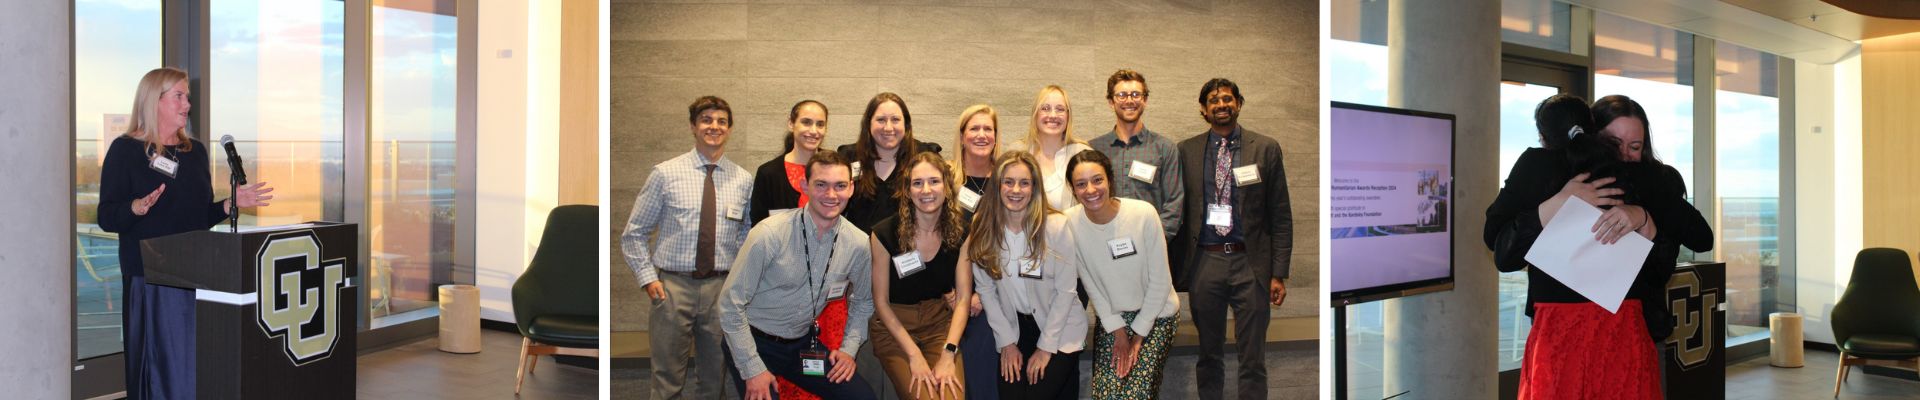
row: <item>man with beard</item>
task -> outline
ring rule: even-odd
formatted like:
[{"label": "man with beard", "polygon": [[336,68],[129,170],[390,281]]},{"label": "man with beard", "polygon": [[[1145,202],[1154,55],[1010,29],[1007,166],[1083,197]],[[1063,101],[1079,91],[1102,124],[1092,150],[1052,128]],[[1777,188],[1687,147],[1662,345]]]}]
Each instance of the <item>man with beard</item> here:
[{"label": "man with beard", "polygon": [[[805,190],[810,200],[804,209],[769,216],[751,229],[724,285],[718,307],[731,361],[728,366],[738,390],[746,400],[771,399],[776,375],[809,392],[828,399],[876,399],[871,386],[855,373],[854,353],[862,346],[874,310],[867,235],[841,217],[853,189],[850,163],[836,152],[822,149],[807,162]],[[848,318],[839,350],[828,350],[818,340],[817,317],[828,301],[847,298]]]},{"label": "man with beard", "polygon": [[690,105],[688,118],[695,141],[695,150],[654,166],[635,203],[621,242],[626,261],[653,303],[650,319],[654,399],[706,399],[721,396],[723,381],[721,331],[712,306],[720,295],[723,279],[748,232],[752,176],[745,169],[722,156],[732,125],[730,105],[721,98],[705,95]]},{"label": "man with beard", "polygon": [[1174,143],[1162,135],[1145,128],[1142,119],[1149,93],[1144,77],[1131,69],[1122,69],[1111,75],[1107,84],[1107,98],[1116,118],[1115,126],[1109,132],[1090,140],[1091,147],[1109,157],[1115,172],[1112,189],[1114,196],[1142,200],[1155,206],[1169,242],[1179,229],[1182,215],[1184,189],[1178,155]]},{"label": "man with beard", "polygon": [[1211,125],[1208,131],[1181,142],[1178,147],[1186,193],[1183,227],[1178,247],[1188,251],[1178,275],[1190,285],[1190,307],[1200,344],[1195,380],[1200,400],[1221,400],[1225,386],[1223,361],[1225,318],[1228,307],[1232,307],[1239,360],[1238,389],[1239,399],[1267,399],[1267,380],[1264,362],[1264,344],[1271,311],[1268,305],[1279,306],[1285,298],[1284,280],[1288,277],[1292,247],[1291,211],[1281,149],[1275,139],[1244,128],[1236,122],[1245,98],[1235,82],[1217,77],[1204,84],[1199,97],[1203,118]]}]

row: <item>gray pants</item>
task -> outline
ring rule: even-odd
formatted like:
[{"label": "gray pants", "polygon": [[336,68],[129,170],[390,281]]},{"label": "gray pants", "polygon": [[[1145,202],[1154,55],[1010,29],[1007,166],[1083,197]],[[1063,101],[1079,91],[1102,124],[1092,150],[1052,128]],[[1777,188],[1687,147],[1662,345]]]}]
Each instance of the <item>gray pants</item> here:
[{"label": "gray pants", "polygon": [[[723,288],[724,277],[699,280],[676,274],[660,273],[658,277],[668,295],[666,300],[652,302],[649,330],[653,381],[651,398],[660,400],[693,399],[709,400],[721,398],[723,388],[728,382],[725,373],[727,360],[721,348],[723,336],[718,319],[717,300]],[[689,375],[690,365],[694,371]]]},{"label": "gray pants", "polygon": [[1264,365],[1264,343],[1270,320],[1270,289],[1266,275],[1256,276],[1245,253],[1226,254],[1203,251],[1196,266],[1189,295],[1190,310],[1198,335],[1200,349],[1195,371],[1199,400],[1218,400],[1224,397],[1224,373],[1225,317],[1229,306],[1233,307],[1234,330],[1239,360],[1238,399],[1266,399],[1268,391],[1266,369]]}]

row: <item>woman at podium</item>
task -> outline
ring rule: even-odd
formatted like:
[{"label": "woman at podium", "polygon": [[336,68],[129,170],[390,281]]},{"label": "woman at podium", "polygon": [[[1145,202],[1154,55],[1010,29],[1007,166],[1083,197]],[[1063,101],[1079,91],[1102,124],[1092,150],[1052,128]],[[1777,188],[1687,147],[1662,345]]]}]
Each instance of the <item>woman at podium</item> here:
[{"label": "woman at podium", "polygon": [[194,399],[194,294],[186,289],[147,285],[139,248],[141,240],[190,231],[211,229],[241,208],[266,206],[272,190],[262,182],[236,188],[233,198],[214,201],[209,156],[212,150],[185,130],[191,109],[189,77],[185,71],[169,67],[151,70],[138,82],[128,130],[113,141],[104,158],[100,178],[100,199],[97,210],[100,228],[119,234],[119,253],[124,291],[122,321],[125,330],[126,388],[129,399]]}]

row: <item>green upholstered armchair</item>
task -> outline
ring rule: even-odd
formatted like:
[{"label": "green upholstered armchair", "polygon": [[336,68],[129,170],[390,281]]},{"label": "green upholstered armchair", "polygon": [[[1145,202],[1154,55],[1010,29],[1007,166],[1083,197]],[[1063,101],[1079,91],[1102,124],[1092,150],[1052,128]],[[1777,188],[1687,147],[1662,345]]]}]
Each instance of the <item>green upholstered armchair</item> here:
[{"label": "green upholstered armchair", "polygon": [[1920,354],[1920,286],[1916,285],[1914,270],[1905,251],[1889,248],[1868,248],[1858,253],[1848,285],[1830,313],[1830,321],[1836,343],[1841,351],[1840,364],[1836,379],[1835,398],[1839,393],[1850,366],[1867,364],[1869,360],[1902,360],[1910,365]]},{"label": "green upholstered armchair", "polygon": [[515,282],[512,289],[512,306],[518,329],[524,337],[516,380],[516,395],[525,377],[537,364],[538,356],[552,354],[598,357],[599,268],[598,207],[590,205],[567,205],[555,208],[549,215],[538,247],[528,267]]}]

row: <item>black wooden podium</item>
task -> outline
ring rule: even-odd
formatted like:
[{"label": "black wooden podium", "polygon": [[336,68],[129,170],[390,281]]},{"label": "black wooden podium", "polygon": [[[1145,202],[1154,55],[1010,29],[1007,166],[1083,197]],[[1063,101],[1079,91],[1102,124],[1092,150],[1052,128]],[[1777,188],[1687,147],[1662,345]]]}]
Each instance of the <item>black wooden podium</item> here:
[{"label": "black wooden podium", "polygon": [[360,306],[357,276],[358,241],[356,224],[316,222],[304,224],[255,228],[238,232],[195,231],[145,240],[140,245],[149,283],[193,290],[195,294],[196,327],[197,397],[204,399],[338,399],[355,397],[355,333]]}]

